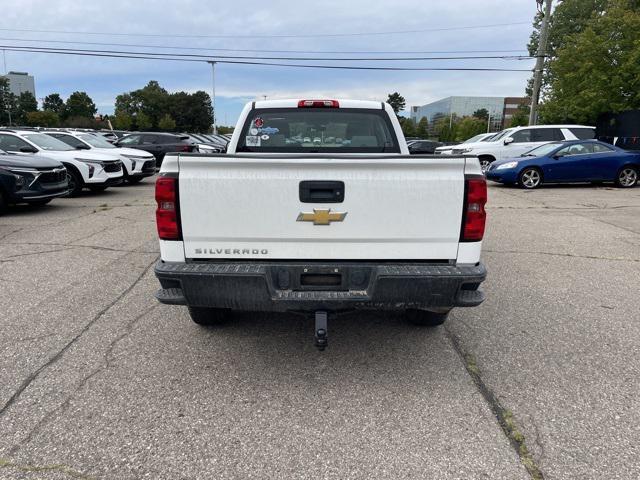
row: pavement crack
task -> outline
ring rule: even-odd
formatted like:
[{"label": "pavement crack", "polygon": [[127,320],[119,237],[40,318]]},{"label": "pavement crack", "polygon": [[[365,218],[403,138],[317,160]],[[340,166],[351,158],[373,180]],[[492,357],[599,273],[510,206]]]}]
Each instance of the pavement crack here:
[{"label": "pavement crack", "polygon": [[59,406],[49,412],[41,419],[36,424],[27,434],[25,438],[15,445],[9,450],[9,455],[14,455],[23,446],[31,442],[35,437],[49,421],[61,412],[65,412],[71,401],[80,390],[93,378],[99,374],[110,368],[113,362],[113,351],[118,344],[125,338],[130,335],[135,325],[143,318],[159,305],[154,304],[139,314],[125,325],[123,333],[117,336],[114,340],[110,342],[103,356],[103,361],[99,366],[86,376],[80,380],[76,387]]},{"label": "pavement crack", "polygon": [[55,472],[64,474],[72,478],[87,480],[93,479],[93,478],[76,470],[69,466],[64,464],[54,464],[44,465],[22,464],[14,462],[7,459],[0,458],[0,468],[5,468],[14,469],[26,473],[38,473]]},{"label": "pavement crack", "polygon": [[505,408],[500,402],[494,393],[484,381],[474,356],[465,351],[459,339],[445,325],[444,329],[454,349],[460,357],[469,375],[487,404],[496,418],[500,427],[525,468],[533,480],[544,480],[543,473],[535,461],[526,444],[526,440],[519,428],[512,412]]},{"label": "pavement crack", "polygon": [[149,263],[130,285],[119,294],[106,306],[95,315],[68,343],[46,362],[27,377],[4,405],[0,410],[0,417],[2,417],[13,404],[19,399],[21,395],[31,383],[37,379],[43,371],[57,362],[64,354],[70,348],[107,312],[134,288],[142,279],[155,263],[159,257],[155,257],[153,261]]},{"label": "pavement crack", "polygon": [[27,256],[41,255],[42,254],[58,252],[67,250],[72,249],[68,247],[66,248],[61,248],[36,252],[32,252],[19,254],[11,255],[1,260],[0,261],[8,261],[8,260],[20,257]]},{"label": "pavement crack", "polygon": [[19,243],[6,243],[6,245],[19,245],[42,246],[54,246],[76,248],[86,248],[94,250],[103,251],[107,251],[123,253],[134,253],[153,254],[157,254],[157,251],[129,250],[100,246],[92,245],[57,243],[49,243],[27,242],[23,242]]},{"label": "pavement crack", "polygon": [[567,253],[550,252],[538,251],[528,251],[506,250],[501,250],[483,249],[483,252],[489,253],[510,254],[524,254],[541,255],[556,256],[576,258],[590,259],[611,261],[634,262],[640,262],[640,259],[617,257],[592,256],[590,255],[579,255]]}]

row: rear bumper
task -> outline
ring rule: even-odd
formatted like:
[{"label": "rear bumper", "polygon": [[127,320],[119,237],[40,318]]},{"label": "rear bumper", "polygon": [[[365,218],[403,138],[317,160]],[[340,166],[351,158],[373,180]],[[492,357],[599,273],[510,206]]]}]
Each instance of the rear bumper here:
[{"label": "rear bumper", "polygon": [[[155,295],[161,303],[251,311],[296,311],[368,309],[396,310],[413,309],[447,310],[453,307],[469,307],[478,305],[484,301],[484,293],[477,288],[487,275],[484,265],[460,266],[445,264],[412,263],[316,262],[203,262],[175,263],[159,261],[154,269],[162,287]],[[327,280],[333,285],[323,287],[317,284],[318,279],[321,283]],[[314,285],[309,285],[309,278],[314,278]]]}]

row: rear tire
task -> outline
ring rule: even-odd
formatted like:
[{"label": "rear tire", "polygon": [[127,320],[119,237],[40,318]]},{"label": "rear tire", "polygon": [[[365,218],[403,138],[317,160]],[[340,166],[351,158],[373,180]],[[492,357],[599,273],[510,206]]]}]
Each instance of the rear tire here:
[{"label": "rear tire", "polygon": [[193,307],[189,306],[188,309],[190,315],[193,322],[199,325],[206,326],[218,325],[223,323],[229,318],[229,310],[219,308]]},{"label": "rear tire", "polygon": [[443,313],[437,313],[425,310],[406,310],[406,316],[407,320],[412,324],[420,326],[433,327],[441,325],[448,319],[449,312]]},{"label": "rear tire", "polygon": [[68,197],[74,197],[80,194],[83,187],[83,183],[82,179],[79,174],[67,167],[67,178],[69,186],[69,190]]},{"label": "rear tire", "polygon": [[541,186],[543,180],[541,171],[539,169],[532,167],[527,167],[519,174],[518,178],[518,182],[520,187],[526,189],[533,189],[537,188]]},{"label": "rear tire", "polygon": [[0,193],[0,215],[6,213],[7,209],[7,204],[3,194],[1,190]]},{"label": "rear tire", "polygon": [[616,176],[615,185],[621,188],[631,188],[635,186],[638,182],[638,169],[631,166],[627,166],[620,169]]},{"label": "rear tire", "polygon": [[105,191],[108,187],[108,186],[101,185],[99,186],[90,186],[88,187],[91,192],[97,193]]},{"label": "rear tire", "polygon": [[133,185],[136,184],[137,184],[142,181],[143,177],[128,177],[127,180],[128,183]]}]

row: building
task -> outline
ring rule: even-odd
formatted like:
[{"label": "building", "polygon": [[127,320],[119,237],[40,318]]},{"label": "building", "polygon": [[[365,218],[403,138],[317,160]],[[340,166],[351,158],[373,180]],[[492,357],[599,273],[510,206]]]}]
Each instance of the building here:
[{"label": "building", "polygon": [[27,91],[32,93],[34,97],[36,96],[35,92],[35,88],[34,77],[25,72],[17,72],[11,71],[6,74],[0,77],[8,78],[10,91],[15,95],[18,96],[23,92]]},{"label": "building", "polygon": [[461,96],[452,96],[421,106],[413,106],[409,115],[418,123],[422,117],[426,117],[432,126],[438,119],[445,117],[453,120],[454,117],[460,118],[466,116],[472,116],[477,110],[486,109],[489,114],[488,125],[490,131],[498,131],[509,125],[509,119],[513,116],[519,105],[529,103],[528,97],[483,97]]}]

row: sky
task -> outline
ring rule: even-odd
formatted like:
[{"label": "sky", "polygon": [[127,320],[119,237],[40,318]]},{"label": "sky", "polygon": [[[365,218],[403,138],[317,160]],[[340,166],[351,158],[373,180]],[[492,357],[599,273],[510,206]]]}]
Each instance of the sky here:
[{"label": "sky", "polygon": [[[105,0],[22,0],[4,3],[0,20],[0,46],[27,45],[43,47],[183,53],[214,55],[352,57],[450,56],[455,55],[525,55],[536,5],[535,0],[406,0],[395,1],[349,0],[298,1],[268,0],[201,1],[191,0],[154,1]],[[452,95],[495,96],[522,96],[530,72],[382,71],[313,69],[217,63],[216,68],[216,116],[218,125],[233,125],[246,102],[264,98],[345,98],[385,100],[395,90],[405,97],[408,106],[421,105]],[[40,99],[53,92],[59,93],[65,98],[74,91],[86,91],[96,103],[99,113],[112,114],[117,94],[143,87],[150,80],[156,80],[170,92],[204,90],[211,94],[212,84],[211,66],[205,63],[86,57],[5,51],[7,71],[27,71],[35,77],[36,96]],[[459,60],[335,62],[318,60],[312,63],[371,66],[503,68],[508,69],[532,69],[533,60],[499,59]],[[256,50],[359,52],[387,52],[383,54],[316,54],[191,50],[184,48]],[[507,53],[421,53],[480,50],[502,51]],[[82,44],[77,42],[140,45],[145,47]]]}]

